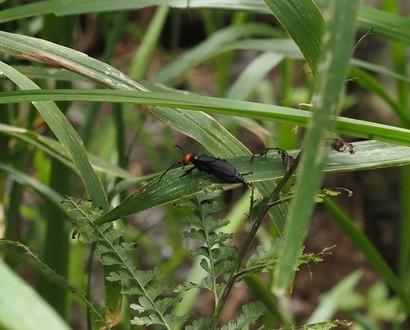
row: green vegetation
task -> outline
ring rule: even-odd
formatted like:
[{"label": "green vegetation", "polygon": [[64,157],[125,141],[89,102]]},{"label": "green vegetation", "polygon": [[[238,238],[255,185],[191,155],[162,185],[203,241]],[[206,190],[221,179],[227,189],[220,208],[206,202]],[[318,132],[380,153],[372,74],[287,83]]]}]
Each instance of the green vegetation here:
[{"label": "green vegetation", "polygon": [[[248,329],[327,329],[349,327],[356,329],[405,329],[410,310],[410,115],[408,96],[410,84],[406,54],[410,40],[410,19],[400,12],[400,0],[381,0],[380,9],[363,4],[359,0],[339,1],[287,0],[239,1],[171,0],[50,0],[31,2],[17,0],[3,3],[0,12],[0,232],[0,328],[9,329]],[[399,211],[384,228],[394,228],[397,238],[385,237],[395,257],[388,259],[370,232],[360,225],[374,206],[361,206],[363,217],[352,219],[359,214],[337,204],[358,205],[367,198],[352,172],[389,169],[399,172],[394,196],[380,189],[376,181],[372,187],[378,204],[399,203]],[[181,144],[188,150],[228,160],[252,186],[227,183],[206,172],[193,171],[186,176],[179,165],[160,175],[180,157],[174,145]],[[376,38],[388,51],[387,62],[382,63],[365,53],[360,60],[356,56],[363,44]],[[317,239],[320,248],[312,252],[305,248],[326,222],[337,235],[337,242]],[[309,302],[297,308],[299,289],[307,281]],[[333,186],[323,179],[328,174],[345,177],[346,186]],[[314,277],[324,278],[326,289],[315,287]],[[360,95],[367,95],[378,102],[363,103]],[[359,270],[353,271],[351,265],[357,265],[356,254],[360,254]],[[339,251],[345,251],[342,263],[335,258]],[[331,267],[339,267],[336,281]],[[310,279],[301,276],[308,269]]]}]

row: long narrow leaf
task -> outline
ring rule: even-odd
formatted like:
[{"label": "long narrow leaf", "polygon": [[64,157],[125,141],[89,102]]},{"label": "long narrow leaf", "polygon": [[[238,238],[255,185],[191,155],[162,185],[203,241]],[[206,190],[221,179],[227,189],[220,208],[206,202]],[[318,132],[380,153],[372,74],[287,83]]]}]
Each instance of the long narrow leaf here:
[{"label": "long narrow leaf", "polygon": [[168,83],[173,79],[181,75],[186,70],[224,51],[224,47],[228,44],[243,38],[254,36],[267,37],[278,36],[279,34],[278,30],[268,25],[257,23],[246,23],[248,24],[235,25],[219,30],[203,42],[186,53],[177,60],[170,63],[159,71],[152,79],[153,81],[161,83]]},{"label": "long narrow leaf", "polygon": [[316,72],[317,62],[318,62],[321,49],[321,40],[323,32],[323,28],[324,22],[320,12],[312,0],[290,0],[286,1],[268,0],[263,0],[272,11],[273,15],[276,17],[282,26],[289,34],[299,47],[314,72]]},{"label": "long narrow leaf", "polygon": [[[60,46],[47,41],[15,34],[0,31],[0,52],[8,53],[14,56],[60,66],[87,77],[113,89],[142,91],[148,96],[150,89],[136,82],[111,66],[89,57],[84,54],[66,47]],[[168,125],[195,139],[216,156],[220,157],[250,155],[250,151],[211,116],[201,112],[187,112],[180,109],[167,109],[156,107],[150,111]],[[285,212],[280,205],[271,209],[271,214],[283,224]],[[258,190],[263,194],[268,194],[271,187],[262,183],[257,185]],[[154,90],[159,88],[153,86]]]},{"label": "long narrow leaf", "polygon": [[[43,151],[48,155],[58,160],[75,171],[77,171],[73,163],[70,155],[64,147],[56,140],[46,136],[44,136],[35,132],[24,128],[2,124],[0,122],[0,133],[5,134],[27,143]],[[92,154],[87,154],[94,170],[109,175],[125,179],[129,179],[136,178],[131,173]]]},{"label": "long narrow leaf", "polygon": [[[326,143],[323,138],[327,137],[327,129],[333,126],[333,117],[340,111],[341,97],[344,90],[344,83],[350,57],[353,40],[355,30],[354,23],[346,27],[346,20],[354,21],[359,4],[358,0],[351,0],[347,2],[329,2],[328,20],[326,26],[322,58],[319,64],[320,81],[313,102],[316,107],[305,139],[304,150],[300,166],[300,175],[296,185],[295,196],[291,203],[289,215],[284,234],[284,240],[275,274],[275,288],[282,293],[288,285],[294,271],[298,256],[301,252],[303,242],[307,232],[314,204],[314,193],[319,188],[323,173],[323,166],[326,153]],[[340,49],[341,44],[346,46]]]},{"label": "long narrow leaf", "polygon": [[[105,209],[109,208],[104,190],[100,180],[92,168],[88,158],[87,153],[78,135],[67,119],[53,102],[43,102],[32,102],[47,123],[50,128],[70,154],[84,184],[85,188],[90,196],[97,205],[101,206]],[[0,62],[0,71],[22,89],[38,89],[40,88],[29,79],[7,64]]]},{"label": "long narrow leaf", "polygon": [[0,276],[1,280],[0,285],[1,289],[0,302],[0,327],[4,329],[31,330],[43,329],[68,330],[69,328],[54,310],[25,282],[15,273],[1,260],[0,263]]},{"label": "long narrow leaf", "polygon": [[64,198],[59,194],[46,185],[29,176],[24,173],[19,171],[13,167],[7,165],[0,162],[0,171],[3,171],[9,174],[11,177],[22,185],[25,185],[30,187],[40,194],[44,198],[48,201],[53,204],[62,211],[64,211],[63,207],[61,206],[61,202]]},{"label": "long narrow leaf", "polygon": [[[303,126],[307,126],[312,113],[309,111],[259,103],[202,96],[185,93],[124,91],[112,90],[46,90],[36,91],[30,91],[0,92],[0,104],[15,103],[25,101],[51,100],[58,101],[68,101],[77,100],[133,103],[154,106],[180,108],[178,109],[154,109],[155,114],[170,125],[197,139],[218,156],[227,156],[240,155],[239,150],[244,151],[243,147],[238,148],[238,144],[233,141],[232,137],[221,131],[216,136],[211,123],[205,119],[204,114],[198,111],[246,117],[263,120],[269,120]],[[335,130],[340,133],[357,137],[367,138],[405,145],[410,145],[410,130],[371,122],[343,117],[335,117],[336,123]],[[229,149],[219,144],[228,142],[234,149]],[[197,111],[184,111],[180,109],[193,110]],[[202,117],[204,122],[197,120]],[[209,137],[208,142],[203,138]]]},{"label": "long narrow leaf", "polygon": [[[188,198],[205,188],[212,189],[220,189],[221,184],[211,176],[203,173],[194,173],[188,176],[181,178],[182,169],[175,169],[167,173],[160,181],[156,178],[127,199],[122,202],[115,208],[104,215],[97,221],[102,222],[112,221],[118,218],[124,217],[157,205],[169,203],[174,203],[180,200]],[[405,165],[410,163],[410,147],[390,145],[374,141],[366,141],[353,144],[355,151],[354,155],[332,151],[328,155],[324,169],[327,172],[340,172],[356,170],[362,170]],[[283,176],[284,172],[284,167],[281,158],[274,153],[266,158],[255,158],[251,163],[249,157],[240,157],[228,160],[242,173],[253,171],[252,175],[247,176],[247,180],[254,182],[277,179]]]},{"label": "long narrow leaf", "polygon": [[325,207],[342,230],[362,252],[366,257],[367,261],[371,264],[374,269],[395,292],[402,301],[407,311],[410,311],[410,298],[406,293],[398,277],[394,273],[374,246],[356,224],[350,220],[348,216],[329,198],[325,198],[324,203]]},{"label": "long narrow leaf", "polygon": [[[188,3],[190,8],[207,8],[233,10],[245,10],[257,13],[271,13],[269,9],[263,1],[235,0],[126,0],[118,0],[114,1],[110,0],[67,0],[63,1],[55,0],[46,0],[13,7],[0,11],[0,23],[38,15],[50,14],[61,15],[69,15],[121,10],[139,9],[149,6],[169,5],[167,6],[183,9],[187,9]],[[375,33],[382,36],[395,40],[410,43],[410,19],[399,15],[390,14],[367,5],[361,5],[358,15],[358,22],[363,31],[375,26]],[[319,3],[326,3],[323,0]]]}]

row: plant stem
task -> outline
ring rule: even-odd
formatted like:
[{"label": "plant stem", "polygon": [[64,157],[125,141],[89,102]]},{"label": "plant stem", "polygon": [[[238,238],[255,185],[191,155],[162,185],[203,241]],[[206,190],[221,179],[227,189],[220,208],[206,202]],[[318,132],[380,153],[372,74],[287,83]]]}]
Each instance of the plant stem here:
[{"label": "plant stem", "polygon": [[244,260],[246,257],[250,249],[256,233],[269,210],[272,206],[272,202],[278,199],[281,192],[295,171],[298,165],[302,152],[301,150],[292,163],[289,169],[284,176],[279,182],[269,197],[261,202],[264,203],[261,211],[253,222],[251,229],[244,244],[240,250],[237,263],[230,273],[229,278],[220,299],[214,314],[212,328],[215,329],[225,304],[229,296],[231,290],[237,278],[236,274],[239,272]]}]

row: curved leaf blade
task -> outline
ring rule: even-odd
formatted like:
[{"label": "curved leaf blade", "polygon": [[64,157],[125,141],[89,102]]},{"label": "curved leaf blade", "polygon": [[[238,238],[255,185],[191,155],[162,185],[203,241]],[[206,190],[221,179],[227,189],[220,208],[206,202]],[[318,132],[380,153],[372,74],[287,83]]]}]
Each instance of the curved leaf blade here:
[{"label": "curved leaf blade", "polygon": [[0,261],[1,294],[0,297],[0,327],[5,329],[28,330],[45,329],[68,330],[69,328],[55,311],[26,283],[3,262],[5,261]]},{"label": "curved leaf blade", "polygon": [[[319,188],[323,175],[324,160],[326,153],[326,140],[329,136],[328,129],[334,125],[335,117],[340,110],[342,96],[344,92],[345,78],[351,53],[355,28],[355,24],[346,25],[347,20],[355,20],[359,4],[357,0],[346,2],[337,1],[329,3],[326,30],[323,40],[323,51],[318,68],[319,81],[313,102],[316,107],[305,138],[304,147],[299,170],[300,175],[296,183],[295,196],[291,203],[284,233],[283,245],[280,252],[277,266],[275,270],[275,288],[280,292],[285,291],[294,272],[309,225],[310,218],[312,214],[315,201],[315,193]],[[341,44],[348,45],[340,49]]]},{"label": "curved leaf blade", "polygon": [[[0,104],[15,103],[23,101],[43,101],[47,100],[60,101],[70,101],[74,100],[131,103],[162,107],[169,107],[175,109],[167,109],[157,108],[153,109],[154,113],[164,121],[202,143],[206,148],[217,156],[232,156],[245,155],[244,151],[247,150],[243,145],[239,146],[238,141],[224,129],[211,117],[201,112],[205,112],[246,117],[292,124],[296,125],[307,126],[312,114],[310,111],[253,102],[195,95],[195,94],[171,92],[150,92],[107,90],[93,90],[53,90],[0,92]],[[335,117],[336,125],[334,130],[340,133],[362,138],[375,139],[387,142],[405,145],[410,145],[410,130],[403,128],[339,116]],[[181,109],[193,110],[195,111],[185,111]]]},{"label": "curved leaf blade", "polygon": [[[54,103],[49,101],[43,102],[32,102],[55,135],[70,154],[84,184],[85,188],[89,195],[97,205],[101,206],[105,209],[108,209],[108,203],[101,181],[92,168],[88,158],[86,150],[80,138],[77,133],[65,117]],[[0,61],[0,71],[16,84],[20,89],[39,89],[39,87],[29,79],[10,66]]]},{"label": "curved leaf blade", "polygon": [[273,14],[299,47],[314,72],[316,72],[317,63],[321,52],[321,40],[323,32],[324,21],[319,10],[312,0],[289,0],[285,1],[269,0],[263,0],[271,10]]},{"label": "curved leaf blade", "polygon": [[[202,173],[195,172],[188,176],[180,177],[183,172],[178,168],[168,172],[159,183],[157,178],[155,178],[113,209],[101,217],[98,222],[102,223],[115,220],[158,205],[174,203],[190,197],[204,189],[228,189],[235,186],[218,183],[212,176]],[[392,145],[375,141],[365,141],[353,143],[355,154],[349,154],[330,151],[326,160],[324,171],[329,173],[336,172],[347,172],[406,165],[410,163],[410,147]],[[273,153],[266,158],[257,156],[251,163],[249,157],[237,157],[229,160],[241,173],[250,172],[254,173],[246,177],[249,182],[269,181],[283,177],[284,169],[281,157]],[[290,154],[296,155],[296,151]]]},{"label": "curved leaf blade", "polygon": [[[69,15],[124,10],[139,9],[150,6],[154,6],[167,5],[175,8],[186,9],[188,4],[188,0],[118,0],[114,1],[110,0],[67,0],[63,1],[55,0],[46,0],[13,7],[0,11],[0,23],[2,23],[38,15],[53,14],[58,15]],[[360,27],[365,31],[375,26],[375,33],[393,40],[410,43],[410,19],[406,17],[389,13],[372,7],[368,5],[361,5],[358,15],[358,22]],[[262,13],[266,14],[271,13],[269,9],[264,2],[260,1],[238,0],[189,0],[189,8],[204,8],[234,10],[245,10],[257,13]],[[323,1],[315,1],[320,4],[325,3]]]}]

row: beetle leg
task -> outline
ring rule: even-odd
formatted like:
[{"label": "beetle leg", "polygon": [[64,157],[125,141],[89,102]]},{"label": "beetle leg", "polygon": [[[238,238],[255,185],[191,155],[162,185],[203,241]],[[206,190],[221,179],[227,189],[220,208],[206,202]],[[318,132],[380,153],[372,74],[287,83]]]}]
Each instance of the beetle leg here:
[{"label": "beetle leg", "polygon": [[260,157],[265,156],[265,158],[266,158],[269,151],[272,150],[277,150],[279,152],[281,151],[286,152],[286,151],[280,148],[274,147],[270,148],[265,148],[262,152],[258,153],[253,153],[250,160],[252,162],[255,157]]},{"label": "beetle leg", "polygon": [[266,159],[268,153],[270,150],[274,150],[278,151],[279,154],[282,155],[282,153],[288,153],[283,149],[275,147],[270,147],[272,148],[265,148],[262,152],[258,153],[253,153],[250,160],[251,162],[256,157],[260,157],[265,156]]},{"label": "beetle leg", "polygon": [[180,177],[183,177],[192,173],[192,171],[196,168],[194,167],[193,167],[189,169],[184,171],[184,175],[183,173]]},{"label": "beetle leg", "polygon": [[268,154],[269,150],[276,150],[277,152],[280,156],[282,160],[282,162],[288,172],[295,158],[289,154],[286,150],[280,148],[274,147],[271,148],[266,148],[263,152],[259,153],[253,154],[251,158],[251,162],[257,156],[263,156],[267,157],[267,152]]}]

